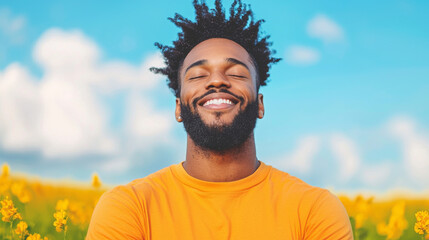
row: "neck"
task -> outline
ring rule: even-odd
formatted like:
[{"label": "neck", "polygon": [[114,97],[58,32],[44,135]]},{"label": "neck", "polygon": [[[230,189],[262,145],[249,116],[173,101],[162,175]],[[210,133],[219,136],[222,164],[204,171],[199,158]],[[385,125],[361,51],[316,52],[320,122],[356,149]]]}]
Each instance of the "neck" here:
[{"label": "neck", "polygon": [[256,150],[253,133],[252,133],[246,141],[240,147],[221,153],[204,149],[196,145],[188,135],[186,160],[183,165],[187,173],[193,177],[201,180],[213,182],[226,182],[238,180],[246,177],[252,174],[256,170],[259,165],[256,155]]}]

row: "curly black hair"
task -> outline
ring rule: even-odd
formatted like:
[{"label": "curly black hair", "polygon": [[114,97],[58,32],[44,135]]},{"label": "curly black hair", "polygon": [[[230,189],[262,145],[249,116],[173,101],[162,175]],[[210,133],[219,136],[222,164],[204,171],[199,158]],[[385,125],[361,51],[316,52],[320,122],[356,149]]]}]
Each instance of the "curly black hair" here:
[{"label": "curly black hair", "polygon": [[253,19],[253,12],[247,8],[247,4],[242,4],[240,0],[235,0],[231,6],[229,19],[226,18],[224,9],[220,0],[215,0],[215,8],[210,10],[204,1],[193,0],[196,16],[196,21],[192,22],[176,12],[174,18],[167,18],[183,31],[178,33],[178,40],[174,41],[172,47],[163,45],[158,42],[154,44],[162,51],[166,67],[162,68],[158,68],[152,67],[150,70],[155,73],[159,73],[168,76],[167,81],[168,85],[172,90],[176,97],[180,96],[179,72],[185,58],[190,51],[198,44],[208,39],[215,38],[223,38],[231,40],[237,43],[247,50],[257,70],[257,91],[260,85],[265,85],[269,76],[268,72],[271,65],[281,60],[280,58],[275,58],[270,55],[277,53],[269,48],[273,43],[268,42],[269,35],[260,38],[259,33],[261,24],[265,21],[262,19],[255,22]]}]

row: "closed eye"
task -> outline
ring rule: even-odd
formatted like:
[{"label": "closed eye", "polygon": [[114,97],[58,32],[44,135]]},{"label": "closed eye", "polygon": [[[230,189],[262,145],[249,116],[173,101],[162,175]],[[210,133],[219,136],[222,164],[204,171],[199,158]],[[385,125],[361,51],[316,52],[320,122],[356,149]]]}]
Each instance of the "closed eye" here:
[{"label": "closed eye", "polygon": [[239,78],[243,78],[243,79],[248,77],[240,75],[229,74],[231,75],[227,75],[229,76]]},{"label": "closed eye", "polygon": [[202,78],[207,76],[205,75],[200,75],[202,76],[198,76],[189,78],[189,80],[192,80]]}]

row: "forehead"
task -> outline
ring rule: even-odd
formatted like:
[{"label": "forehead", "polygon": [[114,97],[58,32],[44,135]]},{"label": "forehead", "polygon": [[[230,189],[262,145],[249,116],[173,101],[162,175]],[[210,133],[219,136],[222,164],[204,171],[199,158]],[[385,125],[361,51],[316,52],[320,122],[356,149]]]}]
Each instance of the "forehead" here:
[{"label": "forehead", "polygon": [[213,38],[204,41],[195,46],[188,54],[184,60],[182,67],[182,69],[197,61],[203,60],[207,60],[209,62],[223,61],[229,58],[234,58],[243,62],[250,67],[253,66],[250,56],[246,50],[242,46],[235,42],[231,40],[222,38]]}]

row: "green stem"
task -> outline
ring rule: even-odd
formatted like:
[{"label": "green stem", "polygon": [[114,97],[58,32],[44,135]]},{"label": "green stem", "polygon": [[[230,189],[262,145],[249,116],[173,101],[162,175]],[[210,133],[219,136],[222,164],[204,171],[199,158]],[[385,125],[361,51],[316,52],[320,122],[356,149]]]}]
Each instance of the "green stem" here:
[{"label": "green stem", "polygon": [[13,238],[13,219],[10,224],[10,239],[12,240]]},{"label": "green stem", "polygon": [[66,240],[67,225],[68,216],[67,216],[65,220],[66,224],[64,226],[64,240]]},{"label": "green stem", "polygon": [[353,234],[354,240],[359,240],[357,233],[357,229],[355,228],[353,232]]}]

